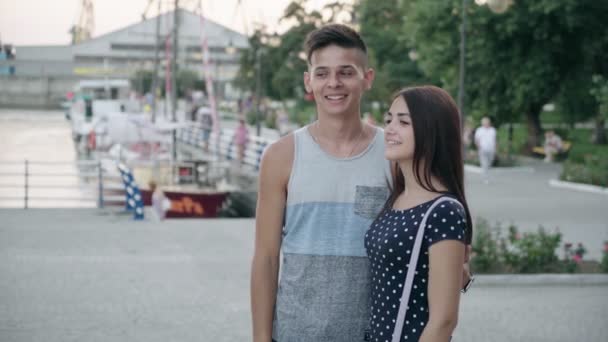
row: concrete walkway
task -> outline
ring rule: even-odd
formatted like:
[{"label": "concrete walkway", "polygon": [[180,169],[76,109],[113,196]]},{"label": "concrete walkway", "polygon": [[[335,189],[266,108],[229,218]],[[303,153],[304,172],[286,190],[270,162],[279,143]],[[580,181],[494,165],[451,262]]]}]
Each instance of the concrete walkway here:
[{"label": "concrete walkway", "polygon": [[483,217],[492,223],[501,222],[505,232],[508,224],[513,223],[523,231],[536,231],[540,225],[551,231],[560,230],[563,235],[562,242],[583,243],[588,250],[587,259],[600,260],[604,241],[608,241],[608,199],[606,195],[553,187],[549,185],[549,179],[557,179],[561,169],[561,164],[549,164],[530,159],[523,165],[532,170],[511,169],[491,169],[489,185],[484,183],[482,175],[472,172],[466,172],[466,190],[473,217]]},{"label": "concrete walkway", "polygon": [[[521,168],[505,168],[491,169],[489,175],[490,183],[486,184],[482,175],[475,172],[466,172],[465,179],[467,196],[474,220],[478,217],[486,219],[493,225],[500,223],[506,236],[508,224],[514,223],[522,232],[536,231],[541,226],[550,231],[558,230],[563,234],[562,242],[583,243],[589,252],[584,259],[600,260],[602,255],[603,242],[608,240],[608,195],[553,187],[548,184],[551,179],[558,179],[561,169],[561,164],[554,163],[548,164],[538,159],[525,159]],[[277,131],[264,128],[262,135],[270,139],[277,139]],[[230,128],[236,126],[233,121],[222,122],[223,127]],[[183,147],[190,153],[203,153],[200,149]],[[255,172],[250,171],[243,173],[255,178]],[[255,134],[255,129],[250,126],[250,134]],[[252,180],[247,184],[255,185],[256,181]]]},{"label": "concrete walkway", "polygon": [[[177,220],[161,222],[131,220],[129,215],[120,215],[115,212],[84,209],[66,210],[39,210],[0,210],[0,340],[4,342],[28,341],[60,342],[71,341],[250,341],[249,288],[249,269],[254,232],[254,220]],[[608,313],[608,282],[603,281],[592,286],[548,285],[512,286],[480,281],[473,289],[463,297],[460,321],[454,340],[471,342],[492,341],[577,341],[600,342],[608,340],[608,326],[604,323]]]}]

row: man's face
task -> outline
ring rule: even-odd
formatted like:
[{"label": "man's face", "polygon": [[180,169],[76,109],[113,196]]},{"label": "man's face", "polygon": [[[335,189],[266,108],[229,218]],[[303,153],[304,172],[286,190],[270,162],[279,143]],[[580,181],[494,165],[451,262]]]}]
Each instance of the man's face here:
[{"label": "man's face", "polygon": [[489,118],[485,117],[483,118],[482,118],[481,122],[482,126],[488,128],[486,127],[490,127],[490,123],[491,125]]},{"label": "man's face", "polygon": [[374,71],[366,67],[366,58],[363,52],[354,48],[343,48],[335,45],[331,45],[315,51],[311,56],[311,60],[308,71],[304,73],[304,81],[307,92],[313,92],[319,114],[338,115],[355,112],[359,114],[361,97],[366,90],[370,89],[374,78]]}]

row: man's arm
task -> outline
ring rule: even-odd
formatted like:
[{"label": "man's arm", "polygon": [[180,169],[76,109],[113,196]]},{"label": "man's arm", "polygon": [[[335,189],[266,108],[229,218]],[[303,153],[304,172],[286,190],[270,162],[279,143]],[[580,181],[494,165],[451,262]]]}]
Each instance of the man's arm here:
[{"label": "man's arm", "polygon": [[287,187],[293,156],[293,136],[290,135],[269,146],[265,152],[260,165],[257,207],[256,212],[256,223],[255,246],[251,272],[251,302],[253,329],[253,341],[258,342],[270,342],[272,337],[272,324],[277,288],[280,259],[280,250],[282,230],[287,193]]}]

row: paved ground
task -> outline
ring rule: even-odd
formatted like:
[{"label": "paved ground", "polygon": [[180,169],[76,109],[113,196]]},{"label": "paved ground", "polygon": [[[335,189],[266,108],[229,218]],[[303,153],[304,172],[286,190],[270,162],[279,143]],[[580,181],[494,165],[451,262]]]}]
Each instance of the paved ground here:
[{"label": "paved ground", "polygon": [[[549,180],[558,178],[562,164],[548,164],[536,159],[525,159],[522,164],[527,169],[491,169],[489,184],[485,184],[484,177],[474,172],[466,172],[466,190],[470,207],[474,218],[481,217],[487,219],[492,224],[500,223],[506,234],[506,229],[510,223],[514,223],[522,231],[535,231],[541,226],[550,231],[559,230],[563,235],[562,242],[583,243],[589,252],[584,258],[600,260],[604,241],[608,241],[608,195],[598,194],[554,187],[549,186]],[[277,136],[276,130],[264,129],[261,135],[275,140]],[[231,128],[236,124],[230,121],[222,123],[223,127]],[[250,127],[251,135],[256,131]]]},{"label": "paved ground", "polygon": [[559,229],[563,235],[563,242],[583,243],[590,253],[585,258],[600,260],[604,240],[608,242],[608,196],[604,195],[567,189],[551,187],[549,183],[549,179],[557,179],[561,168],[560,164],[547,164],[537,160],[530,160],[525,165],[534,170],[505,170],[492,170],[489,184],[484,184],[482,176],[476,173],[466,172],[466,189],[470,206],[473,216],[482,217],[494,222],[502,222],[505,228],[511,221],[523,231],[536,231],[540,225],[550,230]]},{"label": "paved ground", "polygon": [[[134,222],[127,216],[85,209],[71,210],[0,210],[0,341],[227,341],[249,341],[250,337],[248,281],[253,234],[253,220],[178,220],[162,222]],[[455,341],[565,341],[608,341],[608,326],[604,323],[608,313],[608,285],[588,286],[484,286],[480,284],[463,298],[459,328],[455,335]]]}]

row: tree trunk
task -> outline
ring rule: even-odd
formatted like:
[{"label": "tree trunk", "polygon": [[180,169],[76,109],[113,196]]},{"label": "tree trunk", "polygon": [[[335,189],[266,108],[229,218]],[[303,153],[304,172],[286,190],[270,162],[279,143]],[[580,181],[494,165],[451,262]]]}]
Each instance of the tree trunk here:
[{"label": "tree trunk", "polygon": [[592,141],[593,144],[607,144],[608,142],[605,126],[605,119],[602,117],[598,115],[598,116],[595,121],[595,126]]},{"label": "tree trunk", "polygon": [[543,106],[531,106],[525,113],[527,124],[528,133],[527,142],[527,148],[528,152],[532,151],[532,148],[536,146],[540,146],[542,130],[540,122],[540,109]]}]

